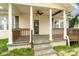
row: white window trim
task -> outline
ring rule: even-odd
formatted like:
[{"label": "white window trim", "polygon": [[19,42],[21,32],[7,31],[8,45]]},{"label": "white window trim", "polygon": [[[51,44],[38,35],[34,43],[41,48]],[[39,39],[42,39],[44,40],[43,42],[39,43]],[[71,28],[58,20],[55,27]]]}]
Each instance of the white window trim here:
[{"label": "white window trim", "polygon": [[[4,27],[2,30],[0,28],[0,31],[5,31],[9,30],[7,29],[7,25],[8,17],[7,16],[3,16],[1,15],[0,17],[6,17],[6,22],[3,23]],[[6,23],[6,24],[5,25],[5,23]]]}]

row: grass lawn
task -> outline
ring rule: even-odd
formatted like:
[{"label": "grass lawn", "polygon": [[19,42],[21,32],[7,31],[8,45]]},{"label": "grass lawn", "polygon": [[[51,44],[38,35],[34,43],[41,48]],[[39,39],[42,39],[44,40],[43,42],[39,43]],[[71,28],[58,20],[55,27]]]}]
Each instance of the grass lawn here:
[{"label": "grass lawn", "polygon": [[8,50],[7,45],[8,39],[0,39],[0,54]]},{"label": "grass lawn", "polygon": [[55,46],[54,49],[55,50],[57,55],[60,56],[79,56],[79,44],[75,44],[70,47],[66,46]]},{"label": "grass lawn", "polygon": [[32,49],[30,48],[21,48],[19,49],[15,49],[4,55],[5,56],[32,56]]},{"label": "grass lawn", "polygon": [[8,45],[7,47],[8,39],[0,39],[0,55],[3,56],[32,56],[32,49],[30,48],[25,48],[15,49],[9,52],[10,53],[2,54],[8,51]]}]

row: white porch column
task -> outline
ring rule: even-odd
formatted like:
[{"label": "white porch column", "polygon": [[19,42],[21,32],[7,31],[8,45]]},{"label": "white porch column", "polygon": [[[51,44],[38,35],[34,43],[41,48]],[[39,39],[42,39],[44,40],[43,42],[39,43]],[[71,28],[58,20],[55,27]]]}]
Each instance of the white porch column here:
[{"label": "white porch column", "polygon": [[49,35],[49,40],[52,41],[52,9],[49,9],[49,30],[50,28]]},{"label": "white porch column", "polygon": [[64,23],[64,39],[68,39],[66,38],[67,36],[67,31],[66,20],[66,11],[64,9],[63,13]]},{"label": "white porch column", "polygon": [[31,41],[31,37],[32,39],[31,35],[31,31],[33,31],[33,8],[34,7],[30,6],[30,43]]},{"label": "white porch column", "polygon": [[10,3],[8,4],[9,8],[8,10],[8,14],[9,26],[9,37],[8,44],[12,44],[13,43],[12,40],[12,4]]}]

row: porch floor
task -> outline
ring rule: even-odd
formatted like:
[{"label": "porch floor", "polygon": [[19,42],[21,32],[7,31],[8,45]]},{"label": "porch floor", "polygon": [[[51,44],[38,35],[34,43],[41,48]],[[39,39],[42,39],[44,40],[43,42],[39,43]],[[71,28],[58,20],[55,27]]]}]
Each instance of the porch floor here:
[{"label": "porch floor", "polygon": [[14,39],[13,42],[14,44],[25,43],[29,43],[30,37],[31,36],[22,36],[18,37],[15,41]]},{"label": "porch floor", "polygon": [[[38,44],[46,42],[49,42],[49,35],[35,35],[34,34],[33,39],[34,44]],[[13,40],[14,45],[15,44],[22,43],[29,43],[30,37],[31,36],[21,36],[15,40]],[[64,40],[64,39],[54,39],[53,42],[65,41]]]}]

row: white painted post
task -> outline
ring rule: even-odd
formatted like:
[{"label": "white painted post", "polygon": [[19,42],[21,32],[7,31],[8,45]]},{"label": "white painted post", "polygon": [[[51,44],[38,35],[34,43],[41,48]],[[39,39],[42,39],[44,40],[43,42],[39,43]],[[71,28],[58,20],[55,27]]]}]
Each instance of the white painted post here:
[{"label": "white painted post", "polygon": [[67,43],[70,48],[70,42],[69,38],[67,34],[67,28],[66,19],[67,19],[66,15],[66,11],[63,11],[64,19],[64,39],[67,39]]},{"label": "white painted post", "polygon": [[68,39],[66,38],[67,34],[67,30],[66,21],[66,11],[63,11],[63,14],[64,18],[63,16],[64,20],[64,39]]},{"label": "white painted post", "polygon": [[33,8],[34,7],[30,6],[30,43],[31,41],[31,32],[33,29]]},{"label": "white painted post", "polygon": [[12,44],[13,43],[12,38],[12,5],[13,4],[9,3],[8,15],[9,25],[9,37],[8,44]]},{"label": "white painted post", "polygon": [[50,27],[49,36],[49,40],[52,41],[52,9],[49,9],[49,29]]}]

